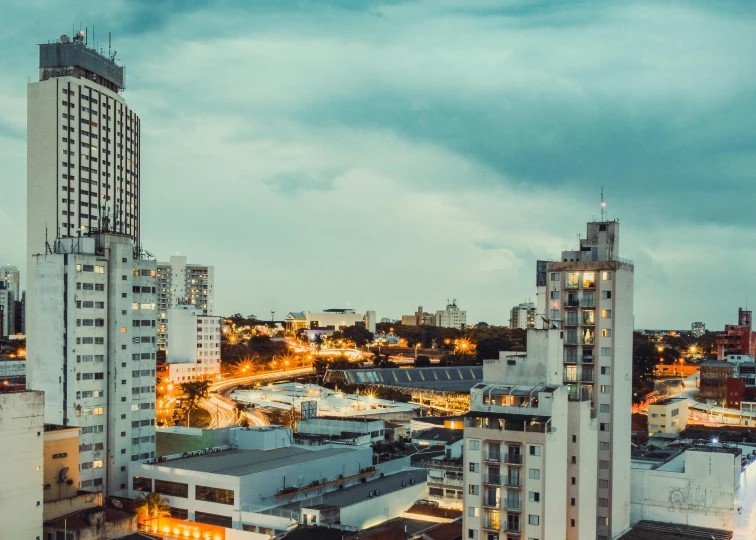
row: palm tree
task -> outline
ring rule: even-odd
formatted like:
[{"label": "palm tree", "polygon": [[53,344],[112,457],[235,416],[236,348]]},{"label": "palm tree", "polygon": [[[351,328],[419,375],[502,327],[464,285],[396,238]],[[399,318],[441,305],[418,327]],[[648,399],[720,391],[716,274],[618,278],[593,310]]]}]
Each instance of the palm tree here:
[{"label": "palm tree", "polygon": [[156,520],[162,517],[171,517],[171,509],[168,498],[159,493],[142,493],[135,501],[135,511],[139,514],[145,515],[141,522]]}]

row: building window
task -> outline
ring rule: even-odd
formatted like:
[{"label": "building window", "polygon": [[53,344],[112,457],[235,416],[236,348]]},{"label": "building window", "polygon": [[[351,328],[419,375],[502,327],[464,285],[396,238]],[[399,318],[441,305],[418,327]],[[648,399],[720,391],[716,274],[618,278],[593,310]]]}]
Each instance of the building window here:
[{"label": "building window", "polygon": [[605,328],[601,330],[601,336],[604,337],[611,337],[612,334],[610,329]]},{"label": "building window", "polygon": [[573,529],[575,526],[575,519],[571,519],[570,521],[570,525]]},{"label": "building window", "polygon": [[567,276],[566,287],[573,288],[577,288],[579,284],[580,280],[580,276],[578,272],[569,272]]},{"label": "building window", "polygon": [[609,468],[609,461],[607,460],[600,460],[599,463],[599,469],[606,470],[610,469]]},{"label": "building window", "polygon": [[103,466],[103,460],[94,460],[92,464],[92,467],[95,468],[102,468]]},{"label": "building window", "polygon": [[551,273],[551,280],[552,282],[556,282],[560,281],[561,277],[559,272],[554,272],[556,273]]},{"label": "building window", "polygon": [[472,495],[478,495],[480,494],[479,485],[471,484],[468,487],[468,493]]},{"label": "building window", "polygon": [[576,435],[572,435],[572,442],[575,443],[577,442],[577,437]]},{"label": "building window", "polygon": [[608,489],[609,487],[609,481],[606,479],[599,479],[598,483],[598,487]]},{"label": "building window", "polygon": [[576,506],[576,500],[575,498],[571,498],[571,503],[570,503],[572,507]]},{"label": "building window", "polygon": [[[609,413],[610,411],[610,405],[608,404],[600,404],[599,408],[599,412],[604,413]],[[603,370],[602,373],[603,375]]]},{"label": "building window", "polygon": [[478,531],[473,529],[468,529],[468,537],[466,537],[470,540],[477,540],[478,538]]},{"label": "building window", "polygon": [[471,440],[473,439],[469,440],[469,449],[472,450],[480,450],[480,440]]},{"label": "building window", "polygon": [[612,297],[612,292],[610,291],[602,291],[602,299],[611,299]]},{"label": "building window", "polygon": [[532,479],[536,480],[540,480],[540,469],[535,469],[531,468],[530,470],[529,468],[529,478]]},{"label": "building window", "polygon": [[605,319],[610,318],[611,318],[611,310],[606,309],[602,309],[601,313],[601,317]]},{"label": "building window", "polygon": [[195,492],[195,499],[198,500],[222,504],[233,505],[234,503],[234,492],[233,490],[197,485]]},{"label": "building window", "polygon": [[576,485],[576,477],[571,477],[571,483],[572,485]]},{"label": "building window", "polygon": [[532,525],[537,526],[540,524],[540,520],[539,516],[535,515],[529,515],[528,517],[528,521],[529,525]]},{"label": "building window", "polygon": [[571,456],[571,462],[572,464],[576,464],[577,463],[577,459],[576,456]]},{"label": "building window", "polygon": [[608,499],[606,498],[600,498],[598,499],[599,503],[598,502],[599,507],[608,507]]},{"label": "building window", "polygon": [[534,445],[530,445],[529,449],[530,455],[535,456],[540,456],[541,454],[541,450],[540,446]]},{"label": "building window", "polygon": [[607,423],[600,423],[600,431],[604,432],[609,431],[609,424]]},{"label": "building window", "polygon": [[560,298],[560,291],[558,290],[554,290],[556,291],[551,291],[551,299],[554,300],[559,300]]},{"label": "building window", "polygon": [[610,393],[610,385],[601,385],[600,389],[602,394],[606,394]]},{"label": "building window", "polygon": [[532,502],[540,502],[540,493],[538,492],[530,491],[529,494],[529,501]]},{"label": "building window", "polygon": [[599,449],[603,451],[607,451],[610,450],[610,443],[608,442],[599,442],[600,446]]},{"label": "building window", "polygon": [[468,516],[471,517],[478,517],[479,515],[479,508],[477,507],[472,506],[468,507]]},{"label": "building window", "polygon": [[471,462],[470,464],[469,462],[469,468],[470,472],[479,472],[479,465],[480,464]]},{"label": "building window", "polygon": [[612,274],[612,272],[607,271],[603,271],[605,272],[602,272],[602,280],[606,281],[611,280],[613,279]]},{"label": "building window", "polygon": [[611,348],[609,347],[601,347],[600,350],[600,355],[603,356],[611,356]]},{"label": "building window", "polygon": [[584,272],[583,277],[583,287],[586,288],[591,288],[595,287],[595,272]]},{"label": "building window", "polygon": [[170,496],[185,498],[188,498],[188,484],[155,479],[155,492]]}]

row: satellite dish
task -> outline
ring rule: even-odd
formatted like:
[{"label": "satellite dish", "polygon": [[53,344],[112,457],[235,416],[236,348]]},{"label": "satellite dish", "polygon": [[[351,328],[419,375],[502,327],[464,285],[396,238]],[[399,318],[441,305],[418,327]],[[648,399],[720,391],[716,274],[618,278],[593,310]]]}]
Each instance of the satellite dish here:
[{"label": "satellite dish", "polygon": [[61,43],[66,44],[70,42],[70,39],[68,35],[64,34],[60,36],[60,39]]},{"label": "satellite dish", "polygon": [[67,480],[67,474],[69,470],[69,467],[65,467],[60,470],[59,475],[59,481],[62,482],[66,480]]}]

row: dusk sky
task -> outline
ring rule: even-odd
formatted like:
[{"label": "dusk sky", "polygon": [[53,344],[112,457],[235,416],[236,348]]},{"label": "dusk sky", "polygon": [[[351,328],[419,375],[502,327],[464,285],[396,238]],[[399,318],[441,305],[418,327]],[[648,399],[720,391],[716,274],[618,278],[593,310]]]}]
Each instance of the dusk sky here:
[{"label": "dusk sky", "polygon": [[507,324],[511,305],[535,296],[536,259],[557,259],[562,249],[575,248],[588,220],[597,219],[602,185],[609,217],[621,220],[620,255],[635,261],[635,324],[637,328],[687,328],[698,319],[714,330],[736,321],[739,305],[756,306],[753,268],[756,264],[756,39],[756,2],[455,1],[153,1],[64,2],[15,0],[3,4],[3,47],[0,60],[0,263],[26,267],[26,83],[38,79],[38,46],[82,24],[107,52],[107,31],[126,71],[125,99],[142,119],[141,201],[143,246],[163,260],[179,251],[192,261],[216,266],[216,313],[283,317],[289,311],[350,307],[395,319],[422,306],[433,312],[455,297],[471,323]]}]

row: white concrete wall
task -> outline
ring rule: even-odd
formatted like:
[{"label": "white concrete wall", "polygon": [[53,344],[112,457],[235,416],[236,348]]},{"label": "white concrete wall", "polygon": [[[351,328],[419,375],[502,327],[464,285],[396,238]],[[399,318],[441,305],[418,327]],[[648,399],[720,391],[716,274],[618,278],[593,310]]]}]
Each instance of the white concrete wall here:
[{"label": "white concrete wall", "polygon": [[[740,471],[740,458],[729,453],[689,451],[685,454],[685,472],[672,472],[648,469],[633,469],[631,485],[632,491],[632,511],[631,523],[634,524],[641,520],[650,520],[694,526],[728,530],[734,529],[736,491],[733,478],[733,471]],[[752,513],[754,509],[744,508],[745,512]]]},{"label": "white concrete wall", "polygon": [[167,342],[166,363],[196,363],[198,350],[197,345],[197,316],[202,314],[202,310],[194,308],[193,306],[177,306],[168,310],[167,331]]},{"label": "white concrete wall", "polygon": [[241,449],[250,449],[269,450],[291,446],[293,437],[291,428],[283,428],[279,426],[275,426],[271,428],[266,427],[262,428],[232,428],[229,432],[230,444]]},{"label": "white concrete wall", "polygon": [[[591,417],[590,401],[570,401],[568,405],[569,435],[567,443],[568,462],[567,471],[567,540],[573,540],[592,539],[596,537],[596,515],[597,473],[596,465],[598,449],[598,428],[596,419]],[[576,499],[575,507],[571,505],[572,497]],[[571,519],[575,519],[575,527],[571,526]],[[576,478],[575,486],[571,481],[572,476]],[[572,464],[572,456],[576,457],[576,463]]]},{"label": "white concrete wall", "polygon": [[410,485],[400,490],[368,499],[346,507],[342,508],[340,516],[341,524],[355,527],[359,529],[365,529],[395,518],[399,517],[417,501],[426,497],[427,491],[427,482],[419,482],[414,485]]},{"label": "white concrete wall", "polygon": [[0,523],[2,527],[1,538],[34,540],[42,537],[43,499],[43,464],[44,397],[42,392],[27,392],[0,393],[0,453],[3,457],[4,473],[4,486],[0,493]]},{"label": "white concrete wall", "polygon": [[[686,428],[689,412],[687,399],[680,399],[669,403],[663,404],[655,403],[648,406],[648,429],[649,435],[656,433],[678,433],[682,431]],[[677,415],[673,416],[674,411],[677,411]]]}]

